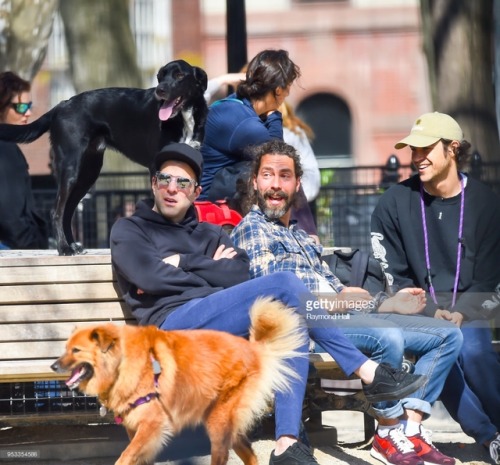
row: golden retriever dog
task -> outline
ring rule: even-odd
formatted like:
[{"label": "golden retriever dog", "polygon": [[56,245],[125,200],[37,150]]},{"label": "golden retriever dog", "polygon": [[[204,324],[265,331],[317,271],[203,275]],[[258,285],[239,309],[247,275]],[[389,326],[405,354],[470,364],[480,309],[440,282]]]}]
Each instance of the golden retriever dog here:
[{"label": "golden retriever dog", "polygon": [[50,367],[58,373],[72,371],[66,383],[69,387],[97,397],[104,408],[114,413],[118,423],[123,423],[131,441],[115,465],[152,464],[165,443],[184,428],[204,424],[211,443],[211,465],[225,465],[231,447],[246,465],[257,465],[257,460],[246,435],[251,426],[266,410],[276,391],[287,391],[291,377],[298,377],[285,360],[298,355],[296,351],[304,342],[303,332],[299,330],[300,316],[281,303],[267,298],[256,300],[250,311],[251,324],[249,340],[220,331],[205,330],[164,331],[152,326],[137,327],[128,325],[105,324],[76,329],[67,341],[65,353]]}]

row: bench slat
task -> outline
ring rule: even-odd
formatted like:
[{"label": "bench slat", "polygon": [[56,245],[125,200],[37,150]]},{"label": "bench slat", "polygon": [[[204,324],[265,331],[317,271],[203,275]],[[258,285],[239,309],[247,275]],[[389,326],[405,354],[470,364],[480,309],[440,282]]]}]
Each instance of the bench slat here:
[{"label": "bench slat", "polygon": [[51,364],[55,362],[55,358],[46,358],[48,359],[14,361],[2,362],[2,372],[0,376],[0,383],[9,382],[26,382],[44,380],[64,380],[68,378],[68,374],[62,374],[53,372],[50,368]]},{"label": "bench slat", "polygon": [[19,266],[0,269],[4,276],[1,277],[2,284],[22,284],[26,285],[30,284],[59,283],[90,282],[110,282],[114,280],[112,270],[109,264],[104,263],[102,264],[93,264],[74,266],[75,265],[53,266],[30,266],[32,267]]},{"label": "bench slat", "polygon": [[1,355],[2,359],[2,374],[3,372],[3,364],[7,361],[29,359],[48,358],[56,360],[63,352],[65,347],[65,340],[60,340],[58,341],[24,341],[8,342],[2,343],[2,350]]},{"label": "bench slat", "polygon": [[117,300],[117,292],[110,283],[75,283],[70,285],[66,284],[50,284],[23,286],[0,286],[0,302],[6,304],[15,304],[35,302],[43,303],[56,302],[72,302],[107,301]]},{"label": "bench slat", "polygon": [[[17,342],[18,344],[28,340],[30,345],[36,344],[40,341],[44,341],[65,340],[69,337],[76,327],[81,327],[98,324],[102,324],[106,322],[101,317],[101,321],[73,322],[69,322],[57,323],[53,322],[47,323],[39,323],[27,325],[13,324],[4,324],[0,325],[0,340],[2,340],[2,347],[8,342]],[[12,358],[12,355],[6,353],[2,350],[0,353],[0,360]],[[123,318],[122,319],[113,321],[113,323],[118,325],[126,323]],[[33,352],[33,346],[29,349]]]},{"label": "bench slat", "polygon": [[110,249],[88,249],[85,254],[72,256],[59,256],[56,250],[0,250],[0,267],[25,266],[40,266],[49,265],[53,266],[62,265],[74,265],[78,266],[84,264],[94,264],[111,263]]},{"label": "bench slat", "polygon": [[53,322],[72,321],[77,322],[81,321],[94,320],[111,321],[125,319],[133,320],[133,314],[123,301],[110,301],[108,302],[100,302],[41,304],[9,305],[0,305],[0,322],[7,323],[15,323],[13,322],[34,324],[40,322]]}]

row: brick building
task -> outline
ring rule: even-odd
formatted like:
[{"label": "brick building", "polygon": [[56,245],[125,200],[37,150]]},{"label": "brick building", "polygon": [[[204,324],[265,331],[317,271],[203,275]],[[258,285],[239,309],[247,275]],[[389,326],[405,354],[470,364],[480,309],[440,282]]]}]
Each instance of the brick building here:
[{"label": "brick building", "polygon": [[[246,22],[248,54],[249,59],[264,48],[282,48],[288,50],[292,59],[302,68],[302,78],[293,89],[289,100],[316,132],[314,147],[321,167],[383,164],[393,151],[394,141],[405,135],[416,116],[431,109],[424,55],[422,49],[418,0],[246,0]],[[148,85],[154,85],[152,78],[159,67],[171,59],[182,58],[204,68],[210,77],[225,73],[227,69],[225,0],[131,0],[133,26],[138,39],[139,56],[148,58],[145,62],[157,62]],[[59,25],[45,67],[36,78],[34,84],[35,118],[59,101],[72,95],[71,88],[64,84],[65,62]],[[33,174],[49,173],[47,138],[24,148]],[[155,55],[150,56],[152,42],[156,44]],[[148,13],[138,15],[138,8]],[[153,28],[147,21],[155,22]],[[165,16],[165,22],[157,19]]]}]

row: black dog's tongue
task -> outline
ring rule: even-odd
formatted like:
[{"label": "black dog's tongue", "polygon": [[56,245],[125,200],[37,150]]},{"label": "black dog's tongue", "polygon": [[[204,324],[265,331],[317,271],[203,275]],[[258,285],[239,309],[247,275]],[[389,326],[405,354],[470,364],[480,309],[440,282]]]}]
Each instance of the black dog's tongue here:
[{"label": "black dog's tongue", "polygon": [[161,121],[165,121],[169,119],[172,113],[174,105],[175,102],[168,102],[164,101],[159,111],[159,118]]}]

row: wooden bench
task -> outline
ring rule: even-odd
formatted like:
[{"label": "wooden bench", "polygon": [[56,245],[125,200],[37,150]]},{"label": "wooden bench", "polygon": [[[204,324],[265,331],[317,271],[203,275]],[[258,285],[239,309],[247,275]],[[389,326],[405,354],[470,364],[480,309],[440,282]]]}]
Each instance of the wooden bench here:
[{"label": "wooden bench", "polygon": [[[76,326],[108,322],[120,324],[136,324],[135,320],[120,297],[112,270],[109,249],[97,249],[78,256],[58,256],[56,251],[0,251],[0,400],[3,386],[32,382],[62,381],[65,377],[51,371],[50,366],[63,352],[65,341]],[[372,418],[366,415],[370,407],[364,398],[358,381],[348,380],[332,358],[325,354],[311,354],[311,369],[303,415],[316,425],[321,425],[321,412],[329,410],[353,410],[365,413],[365,436],[371,438],[374,426]],[[90,411],[79,412],[67,405],[67,409],[49,408],[49,412],[26,412],[21,408],[21,415],[11,410],[5,413],[5,401],[0,401],[0,426],[4,425],[61,422],[81,423],[101,421],[95,401]],[[354,394],[345,396],[337,393],[344,390],[354,383]],[[75,395],[68,392],[69,398],[58,399],[60,403],[72,404]],[[324,385],[330,380],[344,383],[336,387]]]},{"label": "wooden bench", "polygon": [[[66,378],[53,372],[49,366],[63,353],[65,341],[76,326],[113,321],[118,324],[135,323],[133,316],[119,296],[111,266],[109,250],[89,250],[86,255],[64,257],[58,256],[55,250],[42,251],[0,251],[0,384],[0,399],[9,389],[18,391],[21,398],[26,396],[16,383],[62,380]],[[4,400],[0,402],[0,423],[17,424],[27,422],[50,421],[62,419],[80,421],[98,420],[97,406],[90,412],[79,413],[67,407],[73,398],[65,399],[67,415],[61,415],[63,409],[52,408],[48,413],[38,415],[21,408],[16,409],[26,414],[16,415]]]}]

